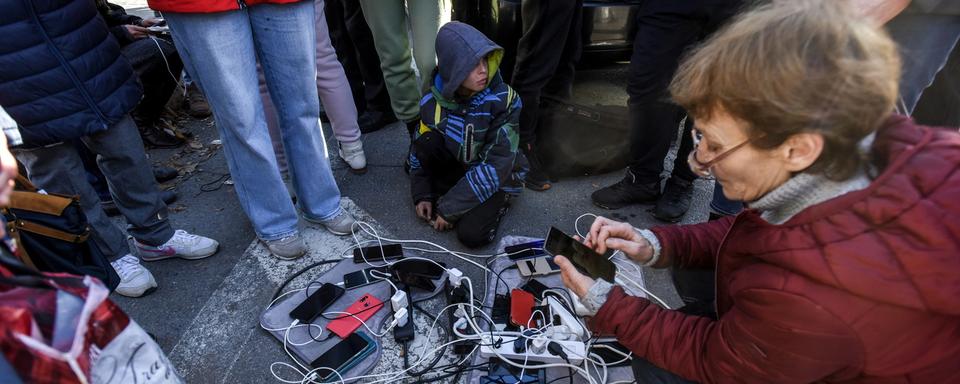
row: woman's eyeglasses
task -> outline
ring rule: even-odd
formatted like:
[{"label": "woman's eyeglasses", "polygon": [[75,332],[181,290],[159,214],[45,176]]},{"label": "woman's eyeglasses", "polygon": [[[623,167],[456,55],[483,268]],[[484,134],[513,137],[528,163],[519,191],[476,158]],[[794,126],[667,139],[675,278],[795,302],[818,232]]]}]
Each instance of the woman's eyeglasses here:
[{"label": "woman's eyeglasses", "polygon": [[748,139],[717,155],[705,163],[701,161],[697,158],[698,149],[703,137],[702,133],[694,127],[691,132],[693,143],[693,148],[688,157],[688,163],[694,173],[702,178],[709,179],[714,179],[712,167],[742,147],[750,143],[753,139]]}]

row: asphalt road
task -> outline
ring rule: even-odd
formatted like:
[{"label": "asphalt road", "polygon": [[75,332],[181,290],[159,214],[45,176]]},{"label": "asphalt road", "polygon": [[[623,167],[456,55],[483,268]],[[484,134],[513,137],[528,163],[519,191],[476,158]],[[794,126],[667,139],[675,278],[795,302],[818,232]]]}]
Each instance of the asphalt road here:
[{"label": "asphalt road", "polygon": [[[312,261],[337,257],[353,246],[351,237],[339,238],[303,224],[312,252],[297,262],[282,262],[271,257],[257,243],[251,227],[240,207],[231,184],[221,148],[214,143],[218,136],[212,118],[201,120],[186,118],[180,124],[197,136],[193,145],[171,150],[149,150],[154,162],[175,165],[185,173],[165,186],[176,188],[181,199],[170,205],[173,226],[220,240],[221,248],[215,256],[199,261],[168,260],[146,264],[159,281],[160,289],[147,297],[131,299],[113,295],[113,299],[149,332],[153,333],[187,380],[192,383],[233,382],[256,383],[276,382],[269,370],[273,361],[288,361],[278,341],[257,326],[257,320],[281,281]],[[351,211],[376,225],[382,232],[398,238],[428,240],[455,250],[463,250],[452,233],[437,233],[416,218],[409,196],[409,182],[401,166],[407,144],[404,126],[397,124],[363,137],[370,169],[365,175],[353,175],[331,150],[334,172],[344,198]],[[610,174],[563,179],[547,192],[525,191],[513,204],[501,225],[500,236],[511,235],[542,237],[551,225],[573,233],[575,218],[589,212],[615,217],[642,228],[658,224],[646,211],[650,206],[636,206],[614,211],[603,211],[591,204],[589,196],[593,191],[618,180],[623,173],[615,172]],[[580,71],[575,89],[575,98],[582,103],[625,103],[626,67],[622,64]],[[712,185],[701,181],[696,183],[695,203],[682,222],[705,221]],[[678,301],[664,271],[645,271],[646,285],[655,293],[673,303]],[[461,269],[476,282],[483,281],[479,269],[451,257],[438,257]],[[493,245],[472,252],[493,253]],[[328,147],[335,149],[335,142],[331,139]],[[584,229],[590,220],[584,220],[581,225]]]}]

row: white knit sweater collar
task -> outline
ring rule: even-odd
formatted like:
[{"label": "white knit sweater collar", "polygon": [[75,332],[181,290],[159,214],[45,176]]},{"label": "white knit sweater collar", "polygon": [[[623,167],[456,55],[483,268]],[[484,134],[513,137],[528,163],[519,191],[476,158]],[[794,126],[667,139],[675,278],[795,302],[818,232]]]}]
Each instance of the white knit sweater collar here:
[{"label": "white knit sweater collar", "polygon": [[[842,181],[833,181],[822,175],[803,173],[798,174],[757,200],[748,204],[750,208],[759,210],[763,219],[773,224],[782,224],[800,212],[809,207],[853,191],[865,189],[871,182],[866,170],[862,168],[852,177]],[[859,143],[858,150],[864,153],[868,151],[874,140],[876,134],[870,134]]]}]

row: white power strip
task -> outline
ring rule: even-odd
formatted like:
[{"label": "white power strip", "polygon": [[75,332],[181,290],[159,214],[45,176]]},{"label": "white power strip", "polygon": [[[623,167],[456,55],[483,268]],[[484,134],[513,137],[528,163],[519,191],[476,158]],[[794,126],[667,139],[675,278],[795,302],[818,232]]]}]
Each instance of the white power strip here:
[{"label": "white power strip", "polygon": [[[520,353],[514,352],[514,342],[502,342],[499,348],[494,348],[490,335],[483,335],[481,342],[480,352],[480,356],[485,359],[494,358],[505,358],[522,361],[534,361],[544,363],[569,363],[574,365],[578,365],[582,363],[586,354],[584,342],[561,340],[552,342],[559,344],[567,355],[568,360],[565,360],[559,356],[552,354],[546,349],[539,353],[533,351],[529,344],[526,352]],[[502,336],[495,336],[492,338],[497,338]]]}]

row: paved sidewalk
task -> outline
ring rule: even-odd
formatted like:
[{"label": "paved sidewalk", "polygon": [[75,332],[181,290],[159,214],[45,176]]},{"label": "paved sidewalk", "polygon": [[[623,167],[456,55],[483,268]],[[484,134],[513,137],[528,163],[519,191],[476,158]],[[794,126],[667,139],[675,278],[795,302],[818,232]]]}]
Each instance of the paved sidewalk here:
[{"label": "paved sidewalk", "polygon": [[[160,344],[191,383],[232,382],[253,383],[276,382],[269,370],[271,362],[288,360],[278,341],[257,327],[257,320],[279,283],[311,260],[336,257],[352,246],[350,237],[334,237],[307,225],[305,230],[311,250],[310,257],[294,262],[281,262],[268,255],[256,244],[254,234],[236,199],[225,164],[212,119],[200,120],[185,117],[179,124],[197,136],[192,144],[178,149],[149,151],[154,162],[174,165],[185,172],[181,177],[166,186],[175,186],[181,200],[170,205],[171,219],[175,227],[215,238],[221,242],[221,252],[207,259],[196,261],[169,260],[145,264],[156,276],[161,289],[147,297],[134,299],[112,296],[145,329],[155,334]],[[463,250],[452,233],[437,233],[415,217],[409,195],[409,182],[401,167],[407,144],[404,126],[396,124],[363,137],[370,167],[366,175],[353,175],[339,158],[333,160],[335,176],[351,211],[374,223],[385,232],[404,239],[420,239],[432,241],[455,250]],[[574,218],[588,212],[607,215],[643,227],[659,224],[645,211],[651,206],[636,206],[614,211],[603,211],[590,204],[589,193],[619,179],[622,172],[603,175],[563,179],[547,192],[525,191],[513,204],[502,224],[500,236],[510,235],[542,237],[551,225],[574,233]],[[574,94],[581,103],[625,103],[625,65],[613,65],[579,72]],[[697,181],[694,206],[682,221],[689,222],[704,221],[711,188],[709,183]],[[646,271],[645,278],[648,287],[669,302],[678,303],[664,271]],[[438,256],[442,260],[461,269],[476,282],[484,281],[480,270],[458,259]],[[470,252],[492,253],[493,245]],[[331,138],[327,144],[332,150],[337,143]]]}]

